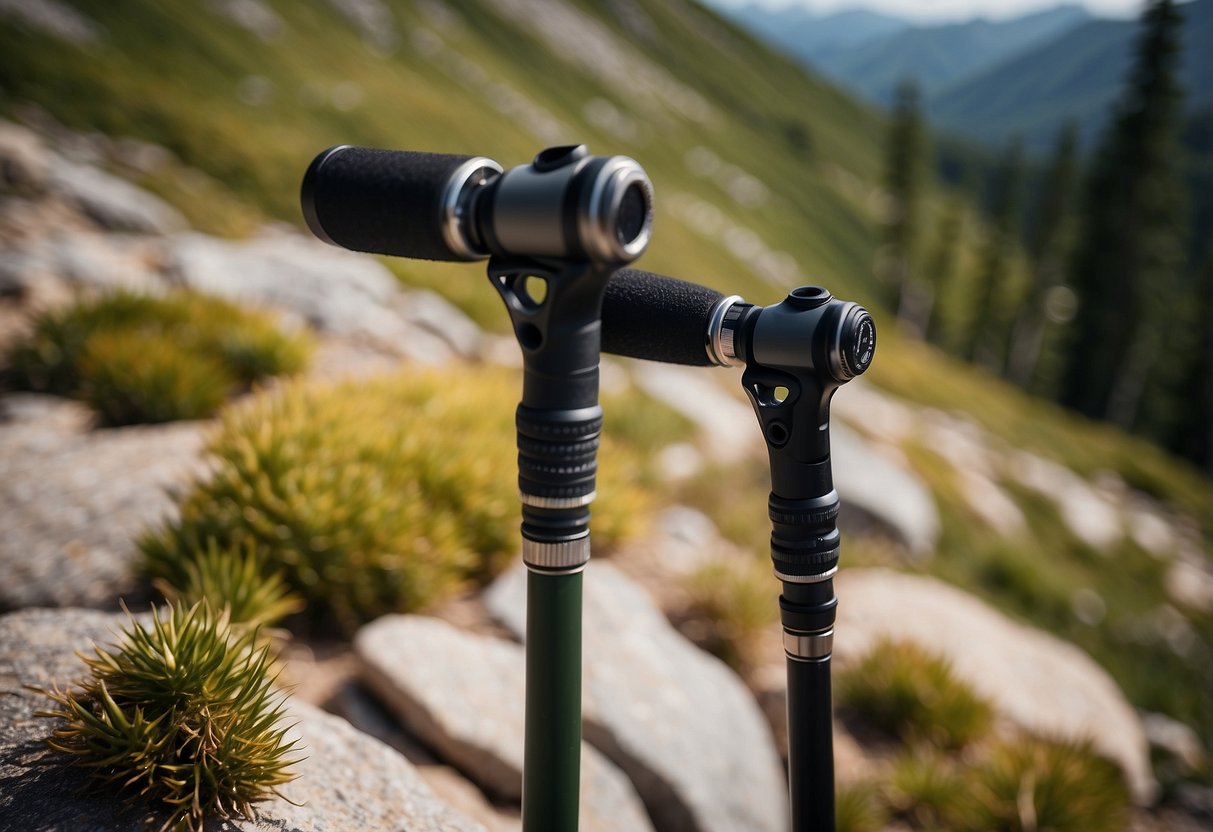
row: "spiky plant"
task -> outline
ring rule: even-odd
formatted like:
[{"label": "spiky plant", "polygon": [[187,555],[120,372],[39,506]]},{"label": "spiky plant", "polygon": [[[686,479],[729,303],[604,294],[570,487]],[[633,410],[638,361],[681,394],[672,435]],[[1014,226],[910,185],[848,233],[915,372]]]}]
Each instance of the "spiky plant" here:
[{"label": "spiky plant", "polygon": [[299,761],[291,755],[296,743],[287,739],[282,695],[274,689],[269,652],[256,644],[255,630],[231,627],[227,613],[214,613],[204,600],[189,607],[179,605],[153,612],[150,627],[132,618],[115,649],[94,648],[95,657],[82,656],[91,674],[79,688],[46,692],[59,708],[38,715],[61,720],[47,744],[87,770],[95,781],[126,796],[129,802],[166,813],[163,828],[201,830],[208,817],[252,816],[253,804],[277,793],[277,788],[295,778],[289,768]]},{"label": "spiky plant", "polygon": [[955,750],[987,734],[993,722],[993,710],[989,703],[977,695],[969,685],[957,678],[946,660],[912,642],[882,640],[855,666],[839,674],[837,690],[840,703],[853,710],[874,726],[907,742],[925,742],[944,749]]},{"label": "spiky plant", "polygon": [[1129,819],[1130,800],[1123,774],[1113,763],[1095,753],[1090,743],[1069,741],[1054,742],[1025,737],[998,744],[968,778],[973,807],[964,827],[992,832],[1034,832],[1039,829],[1054,832],[1114,832],[1125,828]]},{"label": "spiky plant", "polygon": [[305,605],[302,599],[287,587],[281,570],[271,571],[266,569],[253,540],[223,548],[212,538],[184,564],[179,586],[159,578],[155,582],[168,601],[189,606],[204,600],[214,609],[227,609],[234,624],[256,628],[272,627],[289,615],[301,611]]}]

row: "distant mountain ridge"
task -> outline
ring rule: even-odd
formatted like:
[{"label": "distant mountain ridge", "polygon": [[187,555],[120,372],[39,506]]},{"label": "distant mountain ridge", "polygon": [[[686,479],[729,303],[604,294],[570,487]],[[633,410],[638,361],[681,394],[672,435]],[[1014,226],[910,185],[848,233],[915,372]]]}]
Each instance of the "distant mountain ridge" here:
[{"label": "distant mountain ridge", "polygon": [[[957,24],[918,26],[873,12],[854,11],[818,16],[804,8],[767,9],[756,5],[723,10],[745,27],[789,55],[871,101],[885,106],[902,79],[915,78],[932,124],[948,132],[992,146],[1003,145],[1018,135],[1031,153],[1047,152],[1067,119],[1078,123],[1082,145],[1089,148],[1108,118],[1130,68],[1138,20],[1095,19],[1080,6],[1068,4],[1007,21],[974,20]],[[1186,19],[1181,73],[1190,113],[1213,113],[1213,0],[1192,0],[1179,6]]]},{"label": "distant mountain ridge", "polygon": [[927,97],[966,77],[993,66],[1012,55],[1045,42],[1093,18],[1080,5],[1068,4],[1010,20],[992,21],[980,18],[961,23],[921,26],[881,14],[857,10],[819,16],[804,8],[786,8],[774,11],[755,5],[725,10],[735,20],[786,53],[872,101],[888,104],[897,86],[906,78],[913,76]]},{"label": "distant mountain ridge", "polygon": [[[1081,139],[1089,147],[1107,120],[1130,67],[1138,26],[1136,20],[1092,20],[938,92],[926,101],[931,120],[945,129],[986,142],[1004,141],[1018,133],[1032,151],[1050,147],[1061,127],[1072,118],[1080,127]],[[1187,108],[1194,113],[1213,110],[1213,0],[1194,0],[1179,7],[1186,17],[1180,75],[1187,94]]]},{"label": "distant mountain ridge", "polygon": [[794,57],[813,53],[820,49],[856,48],[909,28],[910,22],[869,10],[857,9],[818,15],[806,7],[790,6],[778,9],[770,9],[753,4],[738,8],[720,7],[720,11],[745,28]]}]

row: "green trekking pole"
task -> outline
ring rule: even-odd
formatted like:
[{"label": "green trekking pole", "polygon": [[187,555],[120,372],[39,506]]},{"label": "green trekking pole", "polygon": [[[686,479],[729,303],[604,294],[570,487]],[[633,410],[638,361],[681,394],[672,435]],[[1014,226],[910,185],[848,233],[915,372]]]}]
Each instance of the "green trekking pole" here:
[{"label": "green trekking pole", "polygon": [[314,160],[303,182],[303,211],[311,231],[325,241],[353,250],[434,260],[477,260],[489,257],[489,280],[506,305],[524,361],[523,392],[516,413],[519,489],[522,505],[522,556],[528,571],[525,727],[522,815],[524,832],[574,832],[578,827],[581,720],[581,575],[590,556],[589,507],[595,495],[596,455],[603,421],[598,395],[602,295],[614,270],[640,256],[649,242],[652,220],[652,186],[637,162],[622,156],[590,156],[583,144],[545,149],[530,164],[505,170],[488,158],[343,147],[328,149]]}]

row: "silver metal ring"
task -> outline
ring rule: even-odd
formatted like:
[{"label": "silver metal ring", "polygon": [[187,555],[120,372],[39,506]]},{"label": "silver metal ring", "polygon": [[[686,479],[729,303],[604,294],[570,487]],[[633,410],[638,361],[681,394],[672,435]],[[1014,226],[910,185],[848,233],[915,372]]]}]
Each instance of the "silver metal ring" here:
[{"label": "silver metal ring", "polygon": [[546,572],[559,571],[578,571],[590,560],[590,538],[587,531],[583,536],[572,540],[553,543],[530,540],[524,537],[522,541],[522,559],[528,567],[541,569]]},{"label": "silver metal ring", "polygon": [[485,157],[473,157],[464,162],[452,173],[443,193],[441,229],[445,244],[455,254],[469,260],[476,260],[487,256],[487,252],[480,251],[472,246],[464,231],[465,210],[471,190],[484,184],[490,173],[501,174],[503,169],[498,163]]},{"label": "silver metal ring", "polygon": [[837,319],[839,324],[835,327],[835,332],[832,349],[827,351],[831,374],[840,381],[844,381],[854,378],[855,374],[842,359],[841,340],[843,332],[843,325],[852,309],[859,306],[854,302],[845,302]]},{"label": "silver metal ring", "polygon": [[591,504],[596,497],[596,490],[582,496],[563,498],[557,498],[529,495],[520,491],[519,496],[522,503],[532,507],[550,509],[559,509],[578,508]]},{"label": "silver metal ring", "polygon": [[734,331],[730,328],[725,336],[723,322],[730,308],[736,304],[745,302],[739,295],[730,295],[717,302],[710,314],[706,335],[706,348],[709,359],[718,366],[737,366],[742,363],[737,358],[733,339]]},{"label": "silver metal ring", "polygon": [[800,575],[794,576],[782,574],[776,569],[774,573],[776,577],[785,582],[799,584],[808,584],[819,583],[832,578],[837,574],[839,566],[835,565],[823,573],[815,575]]},{"label": "silver metal ring", "polygon": [[834,630],[831,628],[823,631],[811,633],[799,633],[785,630],[783,634],[783,643],[785,652],[790,658],[803,660],[825,658],[832,653]]},{"label": "silver metal ring", "polygon": [[[631,262],[642,254],[650,241],[653,218],[653,187],[643,168],[633,159],[623,156],[614,156],[609,159],[594,180],[584,210],[578,213],[579,234],[580,240],[587,253],[604,260],[619,262]],[[645,213],[643,225],[637,235],[630,241],[620,240],[616,232],[616,220],[624,197],[631,185],[639,185],[644,195]]]}]

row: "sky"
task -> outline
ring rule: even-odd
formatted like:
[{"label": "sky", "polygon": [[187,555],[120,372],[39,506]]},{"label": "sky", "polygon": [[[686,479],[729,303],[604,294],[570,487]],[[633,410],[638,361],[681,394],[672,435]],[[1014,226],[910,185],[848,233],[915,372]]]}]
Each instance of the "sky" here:
[{"label": "sky", "polygon": [[[1014,17],[1060,5],[1060,0],[707,0],[711,5],[736,7],[755,3],[774,8],[803,4],[819,14],[855,8],[864,8],[915,21],[934,22],[968,20],[979,16],[991,19],[1004,19]],[[1081,4],[1098,17],[1134,18],[1143,7],[1143,0],[1082,0]]]}]

